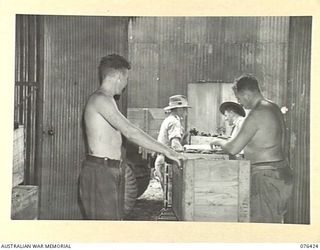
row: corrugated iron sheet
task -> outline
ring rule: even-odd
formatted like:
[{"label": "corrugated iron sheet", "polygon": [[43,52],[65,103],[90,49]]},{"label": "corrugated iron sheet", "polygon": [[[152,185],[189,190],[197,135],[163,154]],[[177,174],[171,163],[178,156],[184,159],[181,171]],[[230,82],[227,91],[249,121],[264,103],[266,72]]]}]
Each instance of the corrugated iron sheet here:
[{"label": "corrugated iron sheet", "polygon": [[82,126],[82,114],[87,98],[99,85],[97,67],[101,57],[111,53],[116,53],[127,56],[127,19],[118,17],[91,17],[69,16],[45,16],[44,21],[44,114],[43,163],[42,167],[40,215],[41,219],[77,219],[81,218],[78,202],[78,179],[81,161],[85,155],[85,149]]},{"label": "corrugated iron sheet", "polygon": [[[134,43],[130,45],[130,59],[132,66],[129,77],[130,79],[128,88],[129,92],[128,101],[128,105],[132,107],[157,107],[158,103],[159,73],[159,52],[158,45],[153,43]],[[148,66],[146,69],[146,64]]]},{"label": "corrugated iron sheet", "polygon": [[160,46],[160,60],[159,64],[160,68],[159,74],[160,74],[159,86],[158,99],[158,107],[163,107],[167,105],[169,96],[180,94],[187,95],[187,83],[192,79],[191,74],[193,71],[194,62],[195,62],[193,57],[196,53],[196,45],[187,43],[183,44],[173,44],[165,43]]},{"label": "corrugated iron sheet", "polygon": [[179,44],[184,43],[185,35],[184,37],[185,31],[185,26],[186,26],[184,17],[158,17],[155,19],[156,25],[156,34],[157,36],[155,41],[154,39],[154,43],[161,43],[166,42],[175,43]]},{"label": "corrugated iron sheet", "polygon": [[207,30],[207,20],[206,18],[196,17],[185,17],[185,35],[184,33],[185,39],[184,43],[201,44],[205,43],[207,35],[206,36]]},{"label": "corrugated iron sheet", "polygon": [[225,31],[224,41],[228,43],[254,43],[258,41],[258,35],[259,26],[261,19],[258,17],[225,17],[224,19],[224,23],[223,27]]},{"label": "corrugated iron sheet", "polygon": [[310,80],[311,58],[311,37],[312,17],[291,17],[290,20],[289,58],[288,75],[288,98],[290,106],[288,107],[289,111],[286,118],[289,126],[290,138],[290,162],[294,172],[294,188],[293,197],[290,204],[289,219],[291,223],[310,224]]},{"label": "corrugated iron sheet", "polygon": [[256,48],[256,69],[254,73],[257,77],[260,83],[261,88],[265,96],[276,103],[280,106],[284,106],[287,102],[286,96],[287,92],[287,73],[288,43],[260,43]]},{"label": "corrugated iron sheet", "polygon": [[[177,92],[186,94],[187,83],[198,82],[232,82],[235,78],[244,73],[251,73],[257,76],[261,83],[265,94],[280,105],[284,104],[286,96],[286,82],[289,17],[156,17],[136,17],[132,23],[131,48],[144,47],[153,47],[155,54],[159,54],[158,71],[153,67],[149,67],[151,61],[156,61],[153,54],[139,54],[143,60],[137,59],[137,53],[131,64],[138,62],[143,71],[131,71],[131,79],[142,79],[147,85],[146,91],[151,88],[158,92],[158,98],[157,107],[161,107],[167,103],[168,96]],[[129,94],[131,100],[142,100],[138,103],[130,102],[129,107],[147,107],[151,104],[147,98],[141,98],[150,95],[142,90],[140,92],[134,91]],[[139,81],[133,81],[129,88],[138,89],[140,85]],[[155,82],[150,78],[156,74],[159,75],[160,83]],[[149,81],[142,75],[150,75]]]},{"label": "corrugated iron sheet", "polygon": [[287,43],[288,39],[289,23],[289,17],[274,17],[270,16],[272,17],[263,17],[259,18],[260,20],[258,30],[258,41],[262,42],[263,43]]},{"label": "corrugated iron sheet", "polygon": [[37,77],[38,55],[38,50],[37,43],[39,34],[38,33],[38,20],[37,16],[27,15],[16,15],[16,36],[15,73],[15,86],[14,109],[14,121],[24,125],[25,131],[25,150],[26,154],[25,165],[25,175],[24,184],[35,184],[35,158],[36,150],[35,152],[36,138],[36,122],[37,110],[36,105],[38,93],[38,87],[39,85]]}]

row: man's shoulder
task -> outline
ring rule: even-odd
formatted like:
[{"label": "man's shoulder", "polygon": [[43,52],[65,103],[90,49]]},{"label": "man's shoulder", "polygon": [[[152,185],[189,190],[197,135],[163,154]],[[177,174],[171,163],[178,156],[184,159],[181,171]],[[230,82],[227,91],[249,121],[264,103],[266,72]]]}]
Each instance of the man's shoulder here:
[{"label": "man's shoulder", "polygon": [[164,122],[168,124],[175,124],[180,123],[180,122],[179,118],[174,115],[169,115],[169,116],[165,118]]},{"label": "man's shoulder", "polygon": [[99,91],[95,91],[95,92],[91,94],[88,100],[87,105],[94,105],[109,104],[114,102],[114,98],[111,96],[106,95]]},{"label": "man's shoulder", "polygon": [[258,115],[265,115],[275,113],[280,111],[280,110],[279,106],[275,103],[269,100],[266,99],[261,102],[261,103],[256,109],[254,113],[256,113]]}]

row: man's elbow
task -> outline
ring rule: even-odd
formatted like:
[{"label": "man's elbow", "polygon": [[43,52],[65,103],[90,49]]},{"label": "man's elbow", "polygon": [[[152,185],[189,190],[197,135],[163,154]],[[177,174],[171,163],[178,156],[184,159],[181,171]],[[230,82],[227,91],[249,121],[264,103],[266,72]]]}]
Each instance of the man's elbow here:
[{"label": "man's elbow", "polygon": [[227,144],[223,147],[224,151],[225,151],[232,155],[234,155],[238,154],[241,150],[240,148],[240,150],[235,148],[235,147],[232,146],[234,145]]}]

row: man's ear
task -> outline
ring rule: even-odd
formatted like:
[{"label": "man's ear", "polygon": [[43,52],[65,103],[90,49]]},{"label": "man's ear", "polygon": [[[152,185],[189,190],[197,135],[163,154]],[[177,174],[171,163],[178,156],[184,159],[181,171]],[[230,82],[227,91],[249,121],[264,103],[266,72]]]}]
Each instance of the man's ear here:
[{"label": "man's ear", "polygon": [[115,78],[117,81],[121,81],[121,74],[118,70],[116,73],[115,71]]}]

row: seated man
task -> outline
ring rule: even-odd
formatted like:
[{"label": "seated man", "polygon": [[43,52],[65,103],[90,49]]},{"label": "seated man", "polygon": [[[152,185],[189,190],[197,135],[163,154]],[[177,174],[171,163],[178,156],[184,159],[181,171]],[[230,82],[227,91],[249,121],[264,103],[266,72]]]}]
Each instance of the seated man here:
[{"label": "seated man", "polygon": [[244,75],[237,79],[233,87],[234,93],[239,103],[247,109],[252,109],[244,121],[237,135],[229,141],[218,139],[214,140],[211,145],[221,146],[223,150],[234,155],[244,149],[244,157],[251,161],[250,214],[250,222],[279,223],[283,222],[283,216],[287,209],[286,205],[291,195],[292,189],[292,172],[288,164],[287,155],[285,151],[285,126],[284,119],[279,107],[274,103],[264,98],[261,92],[256,78],[250,75]]},{"label": "seated man", "polygon": [[246,115],[246,114],[242,106],[237,103],[233,102],[225,102],[220,105],[219,109],[221,113],[221,114],[225,116],[225,120],[229,123],[227,124],[232,127],[231,133],[230,134],[230,138],[234,138],[240,129]]},{"label": "seated man", "polygon": [[[221,113],[225,116],[225,120],[226,120],[229,126],[231,126],[230,139],[234,138],[239,131],[246,115],[246,114],[242,106],[237,103],[233,102],[225,102],[221,104],[219,109]],[[243,150],[238,154],[237,155],[238,157],[243,155]]]}]

